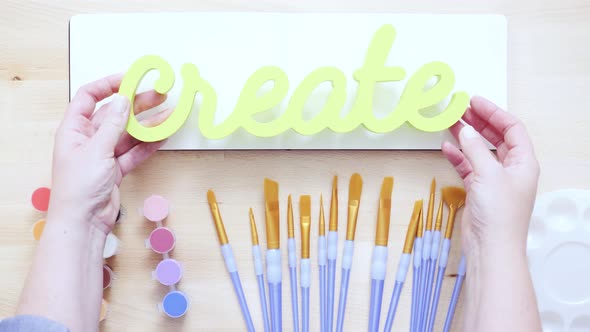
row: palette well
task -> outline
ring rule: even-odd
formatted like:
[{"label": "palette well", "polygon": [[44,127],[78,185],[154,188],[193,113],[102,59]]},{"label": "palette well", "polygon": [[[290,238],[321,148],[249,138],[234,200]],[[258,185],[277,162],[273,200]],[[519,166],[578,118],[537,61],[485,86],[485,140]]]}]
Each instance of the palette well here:
[{"label": "palette well", "polygon": [[162,284],[166,286],[174,285],[178,283],[182,278],[183,272],[181,264],[177,261],[173,259],[168,258],[161,261],[157,266],[154,272],[153,276]]},{"label": "palette well", "polygon": [[186,294],[180,291],[170,291],[164,298],[161,305],[162,310],[171,318],[178,318],[183,316],[187,311],[189,307],[189,302],[188,298]]},{"label": "palette well", "polygon": [[590,331],[590,263],[590,205],[590,190],[562,190],[541,195],[536,202],[530,225],[527,244],[527,253],[531,272],[536,293],[544,331]]},{"label": "palette well", "polygon": [[46,187],[40,187],[33,192],[31,196],[31,202],[34,208],[39,211],[44,212],[48,210],[49,201],[50,197],[50,189]]}]

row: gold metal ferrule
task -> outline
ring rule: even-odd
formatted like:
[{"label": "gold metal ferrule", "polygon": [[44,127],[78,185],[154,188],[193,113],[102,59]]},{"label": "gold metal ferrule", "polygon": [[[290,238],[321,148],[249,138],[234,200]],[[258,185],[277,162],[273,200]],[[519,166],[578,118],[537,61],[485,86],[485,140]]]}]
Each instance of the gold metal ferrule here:
[{"label": "gold metal ferrule", "polygon": [[259,241],[257,229],[253,212],[252,208],[250,208],[249,211],[249,215],[251,231],[252,245],[259,245]]},{"label": "gold metal ferrule", "polygon": [[435,199],[436,182],[435,178],[433,178],[431,183],[429,200],[426,221],[426,230],[427,230],[431,231],[433,226],[434,205]]},{"label": "gold metal ferrule", "polygon": [[441,198],[439,205],[437,213],[436,220],[434,228],[435,231],[441,231],[442,227],[443,213],[443,201]]},{"label": "gold metal ferrule", "polygon": [[403,249],[403,253],[409,254],[412,252],[414,240],[416,236],[419,218],[421,218],[423,202],[421,199],[415,202],[413,211],[410,222],[408,226],[405,240]]},{"label": "gold metal ferrule", "polygon": [[378,209],[377,226],[375,240],[375,245],[382,246],[388,246],[388,239],[390,222],[391,210],[391,198],[393,187],[393,177],[386,177],[383,181],[380,196]]},{"label": "gold metal ferrule", "polygon": [[308,259],[310,256],[310,235],[311,213],[311,197],[308,195],[304,195],[300,197],[300,216],[301,238],[301,259]]},{"label": "gold metal ferrule", "polygon": [[220,244],[223,245],[227,244],[229,242],[224,226],[218,206],[214,192],[212,190],[208,190],[207,195],[210,211],[212,215],[216,229]]},{"label": "gold metal ferrule", "polygon": [[280,228],[278,188],[278,183],[269,179],[265,179],[264,184],[265,206],[265,215],[267,243],[267,249],[280,249]]},{"label": "gold metal ferrule", "polygon": [[290,194],[288,197],[288,210],[287,214],[288,238],[293,238],[295,237],[294,230],[294,225],[292,203],[292,198]]},{"label": "gold metal ferrule", "polygon": [[421,209],[420,211],[417,228],[417,232],[416,237],[421,238],[423,237],[424,231],[424,225],[423,210]]},{"label": "gold metal ferrule", "polygon": [[360,205],[360,199],[362,190],[362,186],[363,182],[361,177],[358,173],[354,173],[351,178],[349,186],[348,216],[346,240],[354,241],[357,222]]},{"label": "gold metal ferrule", "polygon": [[330,212],[329,231],[337,231],[338,229],[338,189],[337,187],[338,177],[334,175],[332,187],[332,192],[330,208]]},{"label": "gold metal ferrule", "polygon": [[320,203],[319,222],[319,236],[325,236],[325,217],[323,203],[323,197],[324,196],[320,195]]}]

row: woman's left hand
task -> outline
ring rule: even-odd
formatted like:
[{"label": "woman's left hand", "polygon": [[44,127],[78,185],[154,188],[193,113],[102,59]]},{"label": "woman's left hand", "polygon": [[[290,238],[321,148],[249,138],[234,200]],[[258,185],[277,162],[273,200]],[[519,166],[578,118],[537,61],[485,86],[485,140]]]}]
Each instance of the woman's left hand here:
[{"label": "woman's left hand", "polygon": [[[88,84],[80,88],[72,100],[56,135],[53,159],[52,191],[47,220],[51,222],[58,220],[85,223],[106,235],[112,229],[120,207],[120,199],[119,186],[124,176],[139,165],[163,145],[163,141],[150,143],[140,142],[125,132],[129,111],[129,101],[125,96],[114,95],[111,101],[95,110],[97,103],[117,93],[123,75],[113,75]],[[152,90],[136,95],[134,109],[136,114],[152,108],[164,102],[167,97]],[[154,126],[164,121],[172,111],[168,108],[142,121],[144,126]]]}]

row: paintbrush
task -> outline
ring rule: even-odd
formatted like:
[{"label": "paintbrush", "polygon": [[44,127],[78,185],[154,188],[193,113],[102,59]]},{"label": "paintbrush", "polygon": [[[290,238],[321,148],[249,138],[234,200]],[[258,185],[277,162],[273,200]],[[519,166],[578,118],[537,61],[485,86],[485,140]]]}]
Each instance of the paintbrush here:
[{"label": "paintbrush", "polygon": [[440,251],[440,246],[441,232],[443,216],[443,201],[441,198],[439,205],[437,213],[436,220],[432,234],[432,243],[430,255],[431,267],[428,273],[426,285],[426,300],[424,312],[425,314],[424,320],[425,322],[424,327],[428,328],[428,321],[430,314],[431,305],[432,299],[432,291],[436,269],[439,251]]},{"label": "paintbrush", "polygon": [[293,331],[298,332],[299,330],[298,300],[297,291],[298,293],[297,284],[297,266],[296,247],[294,229],[293,213],[292,204],[292,199],[290,194],[288,197],[288,210],[287,214],[288,234],[288,238],[287,242],[288,248],[288,260],[290,280],[291,294],[291,298],[293,321]]},{"label": "paintbrush", "polygon": [[310,235],[311,213],[311,198],[309,195],[300,196],[300,216],[301,238],[301,258],[300,267],[302,314],[302,332],[309,332],[309,295],[311,279],[310,262]]},{"label": "paintbrush", "polygon": [[233,286],[239,301],[241,311],[249,332],[254,331],[254,327],[242,287],[238,272],[236,263],[231,246],[230,246],[215,196],[213,190],[208,190],[207,197],[210,209],[216,228],[217,233],[221,247],[222,254],[224,258],[227,270],[230,274]]},{"label": "paintbrush", "polygon": [[419,331],[419,323],[420,303],[421,293],[420,289],[421,281],[421,267],[423,243],[423,216],[421,212],[418,222],[416,238],[414,244],[414,259],[413,272],[412,295],[411,311],[410,332]]},{"label": "paintbrush", "polygon": [[453,230],[455,217],[458,210],[464,205],[466,196],[465,190],[463,188],[455,187],[446,187],[442,189],[442,199],[449,209],[449,213],[444,238],[441,249],[436,280],[430,312],[427,327],[427,331],[431,332],[433,330],[443,281],[444,275],[446,269],[451,243],[451,238]]},{"label": "paintbrush", "polygon": [[341,332],[343,328],[344,321],[350,272],[352,264],[352,260],[354,251],[354,240],[359,208],[363,182],[361,177],[357,172],[351,176],[349,187],[348,216],[346,239],[344,245],[342,261],[342,273],[337,320],[336,331]]},{"label": "paintbrush", "polygon": [[384,329],[384,332],[390,332],[392,329],[397,307],[401,293],[407,274],[409,268],[414,240],[417,233],[418,222],[421,217],[423,201],[419,200],[415,202],[412,215],[408,226],[402,253],[398,266],[396,275],[394,288],[391,299]]},{"label": "paintbrush", "polygon": [[326,314],[326,323],[325,328],[327,332],[333,332],[333,326],[334,305],[335,291],[335,282],[336,266],[338,234],[338,199],[337,176],[334,176],[333,180],[331,201],[330,208],[330,215],[328,237],[328,245],[327,249],[328,261],[327,297]]},{"label": "paintbrush", "polygon": [[387,250],[389,230],[391,210],[391,198],[393,187],[393,177],[386,177],[383,181],[379,198],[377,224],[375,239],[375,245],[372,257],[371,273],[372,277],[371,288],[371,294],[369,320],[369,332],[377,332],[379,328],[382,300],[383,286],[386,273],[387,259]]},{"label": "paintbrush", "polygon": [[460,294],[462,286],[466,271],[466,262],[465,257],[466,256],[462,255],[458,268],[457,277],[453,291],[444,325],[443,332],[449,332],[450,330],[455,310]]},{"label": "paintbrush", "polygon": [[268,314],[268,310],[266,296],[264,280],[264,272],[261,250],[259,245],[259,241],[257,229],[252,209],[250,207],[249,212],[249,216],[251,229],[252,243],[252,253],[253,255],[255,272],[257,279],[259,294],[261,304],[261,308],[263,316],[264,330],[266,332],[270,332],[270,319]]},{"label": "paintbrush", "polygon": [[264,179],[265,214],[267,245],[266,259],[267,267],[267,280],[269,291],[272,331],[282,331],[282,282],[280,242],[279,194],[278,183],[269,179]]},{"label": "paintbrush", "polygon": [[326,324],[327,316],[326,318],[327,292],[327,276],[326,272],[327,256],[327,246],[325,232],[325,218],[323,204],[323,196],[320,194],[320,204],[318,238],[318,263],[319,273],[320,295],[320,331],[322,332],[326,331]]},{"label": "paintbrush", "polygon": [[[435,199],[436,181],[434,177],[431,182],[429,199],[427,212],[423,239],[422,262],[422,269],[420,287],[421,296],[420,296],[418,313],[419,313],[418,327],[419,331],[423,331],[425,329],[426,325],[427,314],[430,297],[431,288],[428,283],[430,271],[433,270],[432,265],[431,253],[432,249],[432,237],[434,206]],[[439,233],[439,242],[440,240],[440,231]]]}]

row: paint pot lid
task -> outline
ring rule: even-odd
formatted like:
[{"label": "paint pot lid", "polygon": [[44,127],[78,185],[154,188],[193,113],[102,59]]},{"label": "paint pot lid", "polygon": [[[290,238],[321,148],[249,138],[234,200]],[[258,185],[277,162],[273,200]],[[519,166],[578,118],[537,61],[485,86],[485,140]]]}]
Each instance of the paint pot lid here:
[{"label": "paint pot lid", "polygon": [[109,303],[104,299],[102,299],[101,307],[100,311],[99,322],[101,322],[106,319],[106,315],[107,317]]},{"label": "paint pot lid", "polygon": [[32,230],[33,236],[35,240],[39,241],[43,233],[46,222],[44,219],[42,219],[34,223]]},{"label": "paint pot lid", "polygon": [[109,233],[106,238],[105,244],[103,252],[103,258],[109,258],[117,254],[119,247],[119,240],[113,233]]},{"label": "paint pot lid", "polygon": [[173,259],[168,258],[163,260],[157,265],[156,270],[156,276],[159,282],[164,285],[168,286],[173,285],[179,282],[182,277],[183,272],[181,266],[179,262]]},{"label": "paint pot lid", "polygon": [[162,304],[162,308],[167,315],[172,318],[178,318],[184,315],[188,309],[189,303],[188,298],[183,292],[179,291],[170,291],[164,298]]},{"label": "paint pot lid", "polygon": [[149,197],[144,201],[143,212],[145,218],[151,221],[156,222],[163,221],[168,216],[169,210],[169,203],[166,199],[161,196],[157,195],[153,195]]},{"label": "paint pot lid", "polygon": [[173,232],[169,228],[165,227],[158,227],[152,231],[149,237],[150,247],[151,245],[152,250],[156,252],[161,254],[170,252],[174,248],[175,244],[175,236]]},{"label": "paint pot lid", "polygon": [[48,210],[49,201],[50,197],[50,189],[46,187],[40,187],[33,192],[31,198],[31,202],[34,208],[39,211],[44,212]]},{"label": "paint pot lid", "polygon": [[113,271],[111,267],[109,265],[105,264],[103,266],[103,289],[105,289],[111,286],[113,278]]}]

